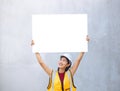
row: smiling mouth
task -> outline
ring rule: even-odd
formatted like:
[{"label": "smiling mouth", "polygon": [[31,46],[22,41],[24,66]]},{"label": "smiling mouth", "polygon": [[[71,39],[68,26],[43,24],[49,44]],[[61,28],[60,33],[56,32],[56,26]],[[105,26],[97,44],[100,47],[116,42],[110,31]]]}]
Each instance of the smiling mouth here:
[{"label": "smiling mouth", "polygon": [[59,66],[63,66],[64,65],[60,63]]}]

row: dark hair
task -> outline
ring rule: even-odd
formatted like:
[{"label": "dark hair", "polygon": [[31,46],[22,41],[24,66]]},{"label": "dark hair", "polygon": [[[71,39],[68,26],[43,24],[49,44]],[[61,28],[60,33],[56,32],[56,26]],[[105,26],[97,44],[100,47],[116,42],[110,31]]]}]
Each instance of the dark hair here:
[{"label": "dark hair", "polygon": [[[62,56],[59,58],[65,57],[67,60],[68,64],[71,64],[69,66],[65,68],[65,71],[68,71],[72,64],[72,63],[67,57],[63,56]],[[58,70],[59,72],[59,67]]]}]

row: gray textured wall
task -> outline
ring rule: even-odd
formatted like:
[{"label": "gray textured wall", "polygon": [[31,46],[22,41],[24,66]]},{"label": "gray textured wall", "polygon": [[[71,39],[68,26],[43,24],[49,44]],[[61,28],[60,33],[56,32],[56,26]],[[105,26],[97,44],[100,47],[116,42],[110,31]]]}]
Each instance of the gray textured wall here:
[{"label": "gray textured wall", "polygon": [[[85,54],[85,55],[81,63],[77,72],[74,77],[75,79],[75,83],[79,91],[120,91],[120,56],[119,58],[120,52],[120,36],[119,32],[120,28],[120,23],[119,19],[120,15],[120,0],[0,0],[0,91],[45,91],[48,81],[48,77],[46,74],[38,64],[34,54],[32,53],[30,44],[32,37],[32,32],[31,28],[32,20],[31,14],[56,13],[87,13],[88,15],[89,36],[92,38],[89,44],[89,52]],[[51,54],[41,54],[46,63],[51,67],[57,68],[56,64],[59,59],[59,53],[53,53]],[[77,58],[78,53],[70,53],[73,55],[73,59]]]}]

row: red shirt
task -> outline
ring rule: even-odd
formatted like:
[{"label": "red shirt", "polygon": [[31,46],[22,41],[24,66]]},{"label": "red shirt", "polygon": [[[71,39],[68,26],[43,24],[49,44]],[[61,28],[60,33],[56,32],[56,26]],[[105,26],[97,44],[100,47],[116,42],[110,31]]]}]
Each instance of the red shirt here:
[{"label": "red shirt", "polygon": [[63,83],[64,77],[65,72],[63,73],[59,73],[59,76],[62,83]]},{"label": "red shirt", "polygon": [[59,73],[59,77],[61,82],[62,87],[62,91],[64,91],[63,80],[64,82],[64,76],[65,72],[63,73]]}]

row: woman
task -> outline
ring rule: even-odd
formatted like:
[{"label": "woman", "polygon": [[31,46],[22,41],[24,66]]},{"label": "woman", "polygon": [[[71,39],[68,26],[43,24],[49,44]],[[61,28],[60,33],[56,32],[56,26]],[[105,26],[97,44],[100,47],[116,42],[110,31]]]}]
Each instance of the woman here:
[{"label": "woman", "polygon": [[[39,52],[35,53],[37,59],[39,63],[44,70],[48,75],[50,79],[49,80],[49,84],[47,88],[48,91],[76,91],[76,87],[74,86],[73,77],[77,69],[84,54],[84,52],[81,52],[78,56],[72,67],[71,68],[72,63],[71,56],[68,54],[62,54],[60,57],[60,59],[58,63],[58,70],[56,71],[54,71],[45,64],[41,57],[39,53],[37,53]],[[32,46],[36,44],[34,42],[33,39],[31,44]],[[87,41],[89,41],[88,35],[86,38]]]}]

